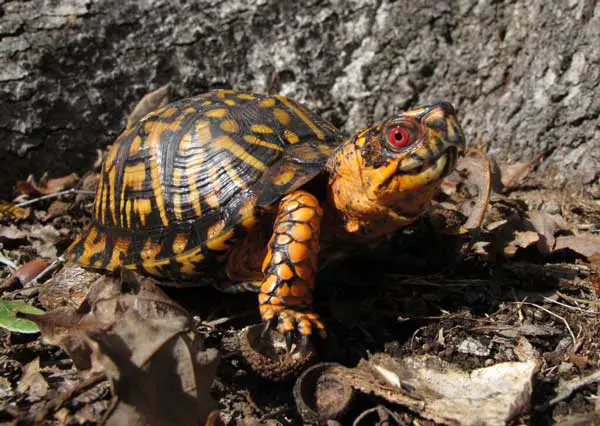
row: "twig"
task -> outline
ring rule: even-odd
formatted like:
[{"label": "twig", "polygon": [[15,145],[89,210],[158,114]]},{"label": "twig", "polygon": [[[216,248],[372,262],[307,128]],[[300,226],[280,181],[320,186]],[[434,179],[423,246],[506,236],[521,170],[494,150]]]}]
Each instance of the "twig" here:
[{"label": "twig", "polygon": [[557,291],[556,294],[560,297],[566,300],[567,300],[580,303],[593,305],[596,306],[600,306],[600,301],[588,300],[586,299],[576,298]]},{"label": "twig", "polygon": [[559,402],[568,398],[572,393],[580,388],[596,382],[600,381],[600,370],[596,371],[596,372],[582,378],[575,379],[568,382],[564,385],[565,389],[560,392],[557,396],[548,402],[548,406],[551,406]]},{"label": "twig", "polygon": [[520,303],[528,305],[533,306],[561,320],[565,325],[572,339],[574,347],[577,344],[575,335],[574,334],[569,324],[565,318],[541,306],[534,303],[528,302],[518,302]]},{"label": "twig", "polygon": [[23,207],[44,200],[58,197],[64,195],[75,194],[94,195],[95,193],[94,191],[86,190],[81,190],[72,188],[70,189],[61,191],[50,194],[45,195],[38,197],[16,204],[16,207]]},{"label": "twig", "polygon": [[583,309],[575,306],[569,305],[559,302],[547,297],[544,297],[544,300],[564,307],[568,309],[570,309],[587,314],[594,315],[600,315],[600,312],[596,312]]}]

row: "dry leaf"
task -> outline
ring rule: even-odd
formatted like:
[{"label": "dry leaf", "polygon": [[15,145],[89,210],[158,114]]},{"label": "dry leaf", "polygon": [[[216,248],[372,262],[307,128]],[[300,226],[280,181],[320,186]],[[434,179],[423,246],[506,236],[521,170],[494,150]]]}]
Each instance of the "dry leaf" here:
[{"label": "dry leaf", "polygon": [[73,203],[67,203],[60,200],[55,200],[49,206],[46,214],[42,217],[41,221],[47,221],[52,219],[58,217],[65,215]]},{"label": "dry leaf", "polygon": [[0,225],[0,243],[5,243],[8,241],[12,241],[25,240],[27,237],[27,233],[20,229],[14,225],[4,226]]},{"label": "dry leaf", "polygon": [[56,258],[57,254],[56,244],[62,240],[63,238],[59,231],[50,224],[45,225],[33,224],[31,227],[27,236],[31,242],[31,246],[35,249],[38,255],[43,258]]},{"label": "dry leaf", "polygon": [[512,256],[516,254],[517,250],[520,248],[527,248],[536,243],[540,240],[540,236],[537,232],[533,231],[516,231],[514,234],[514,239],[507,244],[504,249],[504,253],[508,256]]},{"label": "dry leaf", "polygon": [[17,195],[44,195],[53,194],[73,187],[79,182],[79,176],[75,173],[57,178],[49,179],[46,173],[40,178],[39,182],[36,181],[32,174],[24,181],[17,181],[15,191]]},{"label": "dry leaf", "polygon": [[107,419],[107,424],[201,424],[215,404],[208,393],[215,375],[218,357],[216,350],[203,350],[201,338],[195,331],[191,317],[184,309],[170,299],[159,289],[152,278],[143,278],[130,271],[123,271],[121,276],[101,276],[95,281],[78,309],[62,308],[41,316],[27,317],[37,323],[44,339],[63,348],[79,369],[103,372],[111,381],[119,400]]},{"label": "dry leaf", "polygon": [[126,128],[129,128],[138,122],[147,114],[159,108],[168,104],[169,100],[170,84],[168,84],[146,94],[136,105],[127,119]]},{"label": "dry leaf", "polygon": [[393,403],[404,405],[421,416],[439,423],[451,425],[495,425],[506,424],[524,412],[530,405],[533,375],[537,369],[536,361],[502,363],[468,372],[463,371],[436,357],[426,355],[401,359],[391,357],[382,353],[374,355],[369,361],[362,360],[355,369],[341,368],[336,372],[336,376],[360,391],[369,394],[374,394]]},{"label": "dry leaf", "polygon": [[40,372],[39,358],[36,358],[24,367],[24,370],[17,387],[17,391],[23,394],[26,394],[29,401],[37,401],[43,398],[47,393],[49,389],[49,386],[45,379]]},{"label": "dry leaf", "polygon": [[570,249],[590,259],[600,254],[600,235],[584,234],[583,235],[561,236],[556,239],[556,243],[553,250]]},{"label": "dry leaf", "polygon": [[568,231],[569,229],[564,219],[560,216],[538,211],[532,211],[528,213],[524,223],[527,228],[536,232],[541,236],[537,245],[540,252],[544,254],[548,254],[553,250],[555,243],[555,235],[560,231]]},{"label": "dry leaf", "polygon": [[467,229],[472,229],[479,228],[481,225],[488,207],[491,190],[491,170],[489,161],[484,152],[478,149],[470,149],[464,156],[458,160],[456,168],[458,172],[466,177],[464,184],[467,188],[472,198],[464,202],[461,207],[461,212],[468,218],[463,227]]}]

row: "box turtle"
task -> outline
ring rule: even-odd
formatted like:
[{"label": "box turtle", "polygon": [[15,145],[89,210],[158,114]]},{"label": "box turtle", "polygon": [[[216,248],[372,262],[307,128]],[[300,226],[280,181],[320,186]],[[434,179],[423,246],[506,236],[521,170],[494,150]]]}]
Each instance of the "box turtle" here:
[{"label": "box turtle", "polygon": [[313,334],[325,335],[325,327],[311,307],[317,265],[338,254],[376,243],[394,231],[416,220],[426,209],[444,177],[453,169],[458,152],[464,145],[464,137],[451,103],[443,102],[398,113],[394,117],[348,136],[301,104],[283,96],[271,96],[227,90],[219,90],[175,102],[149,114],[121,134],[108,153],[102,167],[95,200],[92,223],[67,251],[67,255],[84,267],[110,271],[123,266],[160,278],[168,285],[198,285],[211,284],[224,291],[256,290],[262,318],[281,332],[305,342]]}]

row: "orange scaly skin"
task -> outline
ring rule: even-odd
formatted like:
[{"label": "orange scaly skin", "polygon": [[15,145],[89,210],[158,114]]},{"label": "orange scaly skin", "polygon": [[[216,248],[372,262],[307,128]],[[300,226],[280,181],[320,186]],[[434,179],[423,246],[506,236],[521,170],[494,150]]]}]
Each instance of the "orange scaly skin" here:
[{"label": "orange scaly skin", "polygon": [[283,333],[290,332],[296,329],[302,335],[311,335],[315,327],[323,338],[326,334],[325,329],[317,314],[311,311],[312,294],[315,284],[315,277],[319,247],[320,224],[323,213],[315,196],[303,190],[298,190],[284,197],[279,205],[279,213],[274,223],[274,231],[268,245],[268,251],[263,263],[262,270],[265,277],[260,287],[259,303],[261,316],[266,321],[278,317],[278,330]]}]

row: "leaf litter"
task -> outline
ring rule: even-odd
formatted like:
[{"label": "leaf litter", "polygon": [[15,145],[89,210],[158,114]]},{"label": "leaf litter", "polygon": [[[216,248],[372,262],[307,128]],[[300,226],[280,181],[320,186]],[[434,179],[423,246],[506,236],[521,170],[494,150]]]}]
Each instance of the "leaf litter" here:
[{"label": "leaf litter", "polygon": [[[313,402],[335,404],[336,389],[354,388],[350,404],[341,411],[344,424],[368,424],[378,418],[393,424],[552,424],[557,422],[594,421],[598,417],[597,382],[600,360],[598,328],[600,312],[600,203],[585,192],[550,190],[529,177],[544,156],[540,154],[521,164],[501,165],[489,161],[481,151],[472,150],[460,160],[457,171],[446,180],[430,214],[375,249],[329,266],[320,274],[316,300],[318,312],[326,319],[331,336],[318,347],[320,361],[343,364],[341,381],[306,391]],[[15,200],[0,203],[1,301],[17,300],[49,311],[34,318],[42,335],[1,330],[0,412],[5,419],[53,423],[168,424],[249,424],[297,424],[303,420],[292,391],[293,378],[273,385],[257,375],[241,356],[240,333],[243,327],[259,322],[254,297],[222,295],[209,289],[158,289],[154,280],[128,272],[111,275],[65,269],[39,277],[47,265],[28,263],[41,257],[54,260],[88,221],[93,193],[103,152],[99,152],[95,166],[83,176],[29,178],[17,185]],[[168,101],[168,87],[149,94],[129,119],[129,125]]]}]

